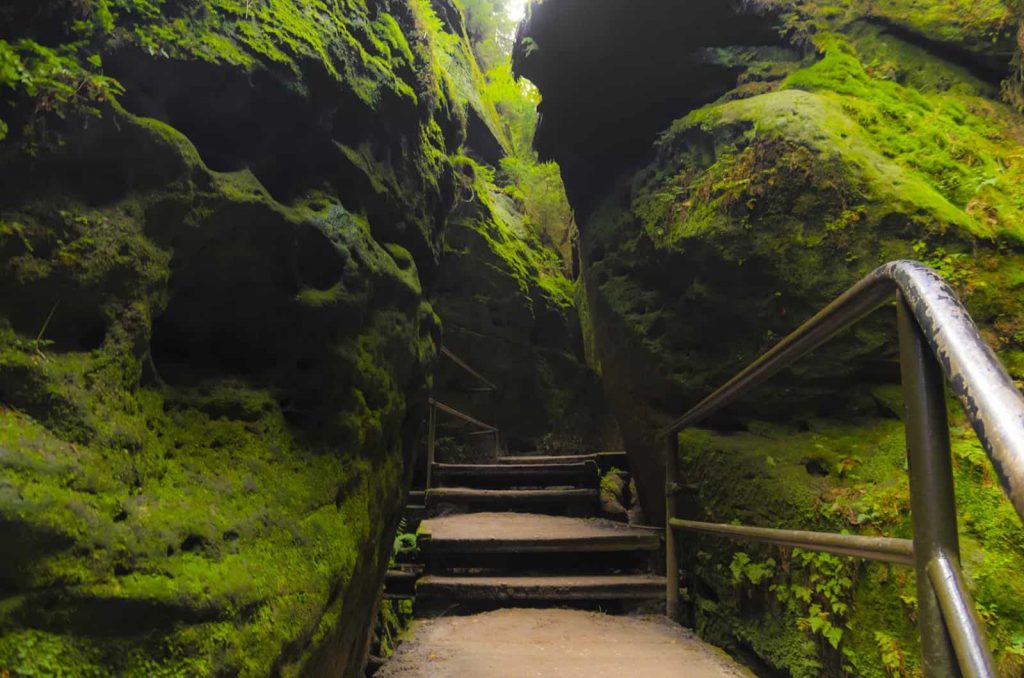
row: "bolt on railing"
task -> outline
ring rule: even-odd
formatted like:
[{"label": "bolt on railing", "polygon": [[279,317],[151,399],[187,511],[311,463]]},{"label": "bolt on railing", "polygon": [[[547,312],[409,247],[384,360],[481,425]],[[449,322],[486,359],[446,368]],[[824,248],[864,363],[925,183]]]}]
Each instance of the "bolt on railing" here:
[{"label": "bolt on railing", "polygon": [[[666,612],[673,620],[680,615],[679,564],[675,531],[686,531],[914,566],[916,570],[922,664],[926,678],[995,676],[994,662],[961,570],[944,381],[949,380],[1020,518],[1024,519],[1024,399],[952,290],[938,274],[917,262],[897,261],[879,268],[666,429]],[[676,518],[678,434],[720,410],[877,309],[896,298],[911,500],[912,540],[820,533],[689,521]]]},{"label": "bolt on railing", "polygon": [[[436,441],[437,413],[441,412],[472,426],[478,429],[468,435],[483,435],[493,437],[495,454],[500,454],[500,432],[497,427],[483,422],[431,397],[428,400],[429,411],[428,417],[427,462],[425,482],[425,490],[431,489],[432,473],[436,455]],[[464,361],[444,346],[440,352],[442,356],[447,358],[483,385],[476,390],[488,392],[497,392],[497,387]]]}]

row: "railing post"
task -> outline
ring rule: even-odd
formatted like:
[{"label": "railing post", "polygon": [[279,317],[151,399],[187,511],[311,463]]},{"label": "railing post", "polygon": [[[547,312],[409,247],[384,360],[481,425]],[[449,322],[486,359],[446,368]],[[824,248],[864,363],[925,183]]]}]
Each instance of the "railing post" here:
[{"label": "railing post", "polygon": [[431,489],[432,469],[435,459],[436,437],[436,429],[437,409],[432,397],[429,402],[428,426],[427,455],[427,462],[425,488],[427,490]]},{"label": "railing post", "polygon": [[678,621],[680,612],[679,579],[679,571],[678,552],[674,530],[669,522],[676,517],[677,509],[677,493],[676,488],[678,441],[678,434],[672,433],[667,436],[665,448],[666,459],[665,464],[665,500],[666,514],[665,518],[666,582],[666,615],[670,620]]},{"label": "railing post", "polygon": [[923,670],[926,678],[946,678],[961,676],[951,638],[946,628],[939,602],[928,575],[929,563],[946,553],[959,566],[959,544],[943,373],[906,301],[901,295],[898,300],[898,322],[907,450],[908,456],[914,549],[916,565],[918,612]]}]

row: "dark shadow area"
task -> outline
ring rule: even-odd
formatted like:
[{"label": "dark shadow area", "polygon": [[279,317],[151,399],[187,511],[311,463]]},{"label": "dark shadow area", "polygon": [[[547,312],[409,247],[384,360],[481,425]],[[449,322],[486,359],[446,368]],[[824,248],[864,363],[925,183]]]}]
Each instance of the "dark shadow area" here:
[{"label": "dark shadow area", "polygon": [[586,215],[625,168],[640,166],[651,157],[657,135],[683,114],[718,98],[734,87],[743,67],[711,64],[700,55],[704,48],[732,46],[784,46],[771,17],[758,13],[746,3],[730,0],[695,0],[667,3],[660,0],[563,0],[534,6],[531,20],[523,25],[514,57],[515,71],[535,83],[544,95],[535,143],[542,156],[560,161],[570,200],[579,215]]}]

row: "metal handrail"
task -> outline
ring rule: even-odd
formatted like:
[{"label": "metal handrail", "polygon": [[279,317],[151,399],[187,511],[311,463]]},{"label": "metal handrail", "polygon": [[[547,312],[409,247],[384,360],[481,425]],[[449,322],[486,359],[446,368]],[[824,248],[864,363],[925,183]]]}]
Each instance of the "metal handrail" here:
[{"label": "metal handrail", "polygon": [[667,566],[666,611],[673,619],[679,613],[678,560],[674,531],[687,530],[893,562],[893,553],[878,548],[886,541],[908,565],[907,545],[894,540],[682,521],[676,518],[678,487],[675,483],[679,432],[706,419],[893,299],[897,304],[914,538],[910,551],[916,569],[923,666],[926,676],[995,676],[994,663],[963,578],[960,561],[944,383],[949,380],[1018,515],[1024,520],[1024,399],[949,285],[934,271],[915,261],[896,261],[881,266],[744,370],[661,432],[668,438],[666,461],[666,552]]},{"label": "metal handrail", "polygon": [[485,390],[494,391],[498,390],[496,385],[484,377],[477,371],[445,347],[442,347],[440,352],[442,356],[446,357],[470,375],[485,385]]},{"label": "metal handrail", "polygon": [[466,423],[477,427],[485,432],[498,432],[497,428],[491,425],[482,422],[454,408],[432,398],[430,398],[427,403],[432,407]]},{"label": "metal handrail", "polygon": [[728,537],[739,540],[766,543],[812,551],[821,551],[839,555],[854,556],[881,562],[914,566],[913,541],[905,539],[773,529],[738,525],[710,523],[678,519],[672,519],[668,522],[672,528],[688,531]]},{"label": "metal handrail", "polygon": [[[475,435],[492,435],[494,439],[494,447],[496,454],[500,448],[500,430],[495,426],[485,423],[431,397],[427,400],[429,408],[428,417],[427,464],[425,482],[425,490],[431,489],[432,474],[436,453],[436,437],[437,415],[439,411],[462,421],[479,429]],[[464,361],[445,347],[441,347],[440,353],[486,386],[485,391],[497,392],[497,387]]]}]

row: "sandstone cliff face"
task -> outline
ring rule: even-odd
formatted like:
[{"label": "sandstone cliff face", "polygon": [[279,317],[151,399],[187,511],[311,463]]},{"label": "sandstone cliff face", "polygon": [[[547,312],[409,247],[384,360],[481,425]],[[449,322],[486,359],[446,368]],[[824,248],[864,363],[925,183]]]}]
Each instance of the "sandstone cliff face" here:
[{"label": "sandstone cliff face", "polygon": [[[1003,2],[785,2],[584,3],[579,0],[550,0],[534,7],[517,47],[517,70],[537,84],[545,98],[538,147],[561,164],[580,225],[585,288],[608,399],[619,421],[649,515],[660,515],[663,454],[655,433],[662,424],[698,401],[873,268],[897,257],[924,260],[952,281],[1015,376],[1024,377],[1021,296],[1024,120],[1010,107],[1019,13]],[[878,417],[893,414],[884,386],[898,381],[892,318],[889,312],[871,318],[712,423],[744,434],[741,439],[703,434],[686,440],[681,461],[685,480],[702,488],[689,509],[696,517],[774,525],[906,533],[905,489],[878,496],[871,489],[901,477],[899,441]],[[914,652],[911,611],[888,608],[868,594],[886,574],[874,569],[831,570],[833,563],[799,561],[770,551],[738,554],[733,546],[702,541],[703,629],[768,666],[803,675],[849,672],[882,676],[886,642]],[[993,577],[1011,581],[1020,559],[1005,544],[1024,544],[1019,526],[997,538],[975,499],[991,507],[1004,505],[965,476],[965,541],[1006,559],[999,575],[978,566],[972,571],[983,605],[1005,605],[991,626],[1005,671],[1016,676],[1014,635],[1023,623],[1017,605],[982,583]],[[838,598],[807,584],[848,580]],[[814,592],[806,602],[789,595],[796,584]],[[977,454],[964,433],[959,460]],[[832,632],[848,620],[861,631]]]},{"label": "sandstone cliff face", "polygon": [[487,398],[445,390],[448,380],[438,382],[438,391],[465,411],[474,413],[503,430],[504,444],[519,450],[549,449],[573,452],[604,447],[614,441],[604,436],[604,411],[599,377],[586,363],[574,283],[567,278],[557,253],[544,247],[511,198],[488,179],[488,169],[470,162],[462,167],[470,192],[451,217],[440,267],[435,308],[443,321],[446,346],[485,374],[499,389]]},{"label": "sandstone cliff face", "polygon": [[[444,344],[498,387],[491,395],[466,393],[462,386],[480,387],[451,365],[443,364],[435,391],[439,398],[502,429],[503,444],[516,449],[558,448],[571,450],[605,445],[603,401],[597,375],[586,363],[577,305],[577,285],[569,278],[556,243],[569,242],[568,225],[544,216],[530,218],[514,183],[499,170],[502,159],[512,155],[512,142],[504,121],[488,98],[481,94],[487,87],[465,41],[443,49],[445,69],[452,74],[456,96],[468,112],[469,123],[464,156],[457,159],[457,195],[448,221],[433,298],[434,306],[444,325]],[[465,30],[458,14],[448,14],[454,32],[461,35]]]},{"label": "sandstone cliff face", "polygon": [[368,630],[414,458],[424,398],[442,329],[423,291],[437,275],[444,225],[456,199],[453,160],[465,138],[466,114],[434,43],[445,35],[427,2],[398,0],[329,2],[140,1],[61,2],[10,2],[0,10],[0,119],[0,355],[0,597],[0,667],[16,675],[63,670],[75,675],[353,675],[360,671]]},{"label": "sandstone cliff face", "polygon": [[[469,358],[499,364],[509,434],[531,440],[561,423],[572,394],[595,379],[582,359],[571,284],[532,233],[515,231],[519,208],[493,184],[493,175],[465,154],[495,166],[508,149],[507,131],[487,101],[457,3],[439,0],[160,0],[10,2],[0,9],[0,425],[0,673],[40,675],[59,668],[75,675],[355,675],[360,671],[395,528],[410,483],[443,325],[434,307],[451,317],[453,343],[465,342]],[[562,428],[577,436],[594,422],[586,416]]]}]

